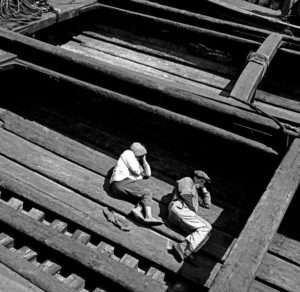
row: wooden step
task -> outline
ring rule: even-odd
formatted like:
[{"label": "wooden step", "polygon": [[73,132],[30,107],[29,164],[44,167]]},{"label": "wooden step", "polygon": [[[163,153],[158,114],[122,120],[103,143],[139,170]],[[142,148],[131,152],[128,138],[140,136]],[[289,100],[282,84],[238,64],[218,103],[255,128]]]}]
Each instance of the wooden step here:
[{"label": "wooden step", "polygon": [[37,257],[37,252],[33,251],[33,250],[26,246],[23,246],[23,247],[17,250],[16,253],[19,254],[25,259],[29,261],[34,261]]},{"label": "wooden step", "polygon": [[85,280],[77,275],[75,274],[70,274],[64,281],[64,283],[76,291],[83,289],[85,285]]},{"label": "wooden step", "polygon": [[40,267],[42,271],[44,271],[52,275],[54,275],[60,271],[61,270],[61,266],[49,260],[47,260],[43,263],[42,263]]},{"label": "wooden step", "polygon": [[61,233],[64,233],[65,232],[67,228],[67,224],[66,223],[61,221],[62,220],[55,219],[51,224],[50,226],[57,231]]},{"label": "wooden step", "polygon": [[126,254],[121,258],[120,262],[123,263],[128,266],[132,268],[137,268],[137,267],[139,260],[135,258],[128,254]]},{"label": "wooden step", "polygon": [[45,213],[44,212],[39,210],[35,208],[31,208],[28,213],[26,213],[28,216],[38,221],[42,222],[45,216]]},{"label": "wooden step", "polygon": [[7,206],[8,205],[16,210],[22,210],[23,208],[23,202],[20,200],[16,198],[12,198],[7,202]]},{"label": "wooden step", "polygon": [[81,243],[83,244],[87,244],[90,240],[91,236],[85,232],[78,229],[72,234],[72,239],[76,240],[76,241]]}]

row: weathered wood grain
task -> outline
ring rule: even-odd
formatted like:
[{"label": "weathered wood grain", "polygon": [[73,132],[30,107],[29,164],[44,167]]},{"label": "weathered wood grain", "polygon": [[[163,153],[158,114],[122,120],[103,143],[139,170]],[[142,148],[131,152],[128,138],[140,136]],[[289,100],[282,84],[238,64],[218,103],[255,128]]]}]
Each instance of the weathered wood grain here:
[{"label": "weathered wood grain", "polygon": [[219,291],[230,292],[239,291],[237,292],[247,291],[264,256],[279,225],[294,194],[298,187],[300,179],[300,157],[299,153],[300,139],[295,139],[274,175],[270,183],[247,222],[245,227],[241,233],[232,250],[222,269],[216,278],[211,288],[211,292],[215,292]]},{"label": "weathered wood grain", "polygon": [[260,266],[257,271],[257,278],[276,286],[285,291],[291,292],[300,291],[300,267],[286,261],[268,253],[267,253],[264,258]]},{"label": "weathered wood grain", "polygon": [[[218,88],[222,89],[230,83],[230,80],[223,78],[212,73],[207,72],[190,67],[153,56],[130,49],[104,41],[91,38],[83,35],[80,35],[72,38],[76,41],[79,41],[80,45],[86,47],[94,49],[101,52],[140,64],[153,68],[157,69],[163,72],[170,74],[165,76],[171,76],[173,75],[185,80],[183,81],[194,86],[202,84],[211,87],[215,87],[216,93]],[[217,83],[219,87],[216,87],[215,83]],[[224,85],[222,88],[222,83]]]},{"label": "weathered wood grain", "polygon": [[[0,202],[0,220],[14,228],[20,232],[24,233],[50,248],[55,250],[76,261],[79,262],[89,269],[98,273],[102,276],[109,278],[113,282],[132,291],[165,291],[165,287],[157,282],[144,276],[124,265],[122,266],[108,257],[102,254],[101,256],[91,249],[82,245],[51,228],[7,206],[2,202]],[[64,289],[60,286],[63,286],[52,279],[51,284],[54,289],[49,291],[69,291],[68,288]],[[33,269],[31,268],[28,272],[22,271],[23,275],[31,274]],[[0,260],[9,258],[1,254],[0,256]],[[43,274],[43,272],[35,268],[38,274]],[[3,248],[0,247],[0,253],[4,249],[4,252],[8,252]],[[43,282],[48,279],[44,276]],[[18,262],[15,266],[21,266]]]},{"label": "weathered wood grain", "polygon": [[[55,292],[59,291],[64,292],[72,292],[72,290],[56,280],[55,278],[39,269],[31,263],[19,256],[8,250],[4,247],[0,245],[0,262],[32,283],[44,291],[49,292]],[[17,289],[18,285],[19,284],[15,284]],[[10,208],[9,206],[5,208]]]},{"label": "weathered wood grain", "polygon": [[17,273],[10,269],[6,266],[2,264],[0,264],[0,278],[1,276],[0,285],[0,290],[2,289],[3,292],[8,291],[15,291],[13,290],[9,290],[9,288],[3,288],[5,287],[6,279],[8,279],[8,281],[12,281],[13,285],[18,285],[22,286],[26,289],[28,289],[24,291],[37,292],[43,292],[40,288],[33,284],[29,281],[21,276]]},{"label": "weathered wood grain", "polygon": [[266,72],[268,66],[271,62],[273,58],[280,46],[282,42],[283,36],[276,33],[272,33],[263,43],[259,48],[256,53],[265,57],[265,65],[258,63],[254,61],[250,60],[244,70],[239,77],[232,90],[230,96],[242,100],[251,102],[256,89],[264,76]]},{"label": "weathered wood grain", "polygon": [[249,287],[249,292],[280,292],[280,290],[275,289],[275,288],[268,285],[266,284],[268,283],[263,283],[259,281],[255,280],[252,284],[250,288]]},{"label": "weathered wood grain", "polygon": [[[109,64],[118,64],[118,66],[125,68],[129,68],[137,73],[141,73],[146,74],[150,76],[154,76],[162,80],[176,83],[183,89],[187,91],[194,92],[201,90],[210,91],[216,94],[220,94],[222,90],[214,88],[211,86],[184,79],[178,74],[176,74],[161,70],[161,67],[159,68],[153,64],[150,67],[148,62],[144,58],[138,62],[133,58],[125,57],[115,51],[110,53],[101,46],[97,47],[89,42],[79,43],[73,41],[69,41],[69,42],[61,46],[62,48],[81,54],[85,56],[89,56],[101,61],[105,62]],[[136,57],[137,54],[135,53],[130,55]]]},{"label": "weathered wood grain", "polygon": [[300,266],[300,242],[296,240],[287,237],[277,232],[273,239],[271,245],[270,243],[269,251],[281,257],[286,259],[290,262],[292,262]]}]

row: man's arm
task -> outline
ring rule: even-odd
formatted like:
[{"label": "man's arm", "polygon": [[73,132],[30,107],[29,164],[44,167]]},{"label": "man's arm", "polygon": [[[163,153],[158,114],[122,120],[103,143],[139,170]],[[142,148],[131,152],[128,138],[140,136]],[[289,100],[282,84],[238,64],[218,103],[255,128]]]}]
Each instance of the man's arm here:
[{"label": "man's arm", "polygon": [[126,151],[122,154],[122,158],[125,164],[129,170],[133,175],[138,176],[142,175],[143,170],[141,169],[140,165],[135,156],[133,152],[131,151]]},{"label": "man's arm", "polygon": [[149,164],[146,159],[146,156],[143,156],[142,161],[142,165],[144,170],[143,175],[147,178],[151,176],[151,169]]}]

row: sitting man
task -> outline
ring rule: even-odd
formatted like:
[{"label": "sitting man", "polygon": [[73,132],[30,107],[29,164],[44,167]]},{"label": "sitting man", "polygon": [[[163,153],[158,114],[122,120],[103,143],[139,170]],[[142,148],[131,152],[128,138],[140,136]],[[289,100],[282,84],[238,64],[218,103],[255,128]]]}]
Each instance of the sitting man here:
[{"label": "sitting man", "polygon": [[139,202],[135,208],[133,208],[132,213],[138,220],[151,225],[162,224],[162,220],[156,219],[152,215],[152,211],[151,207],[152,203],[152,193],[148,186],[149,183],[143,178],[149,178],[151,175],[151,169],[149,164],[146,159],[147,150],[142,144],[135,142],[130,147],[130,149],[125,150],[120,156],[115,166],[110,180],[110,184],[112,192],[117,195],[138,198]]},{"label": "sitting man", "polygon": [[[177,185],[174,189],[174,195],[172,200],[169,205],[169,212],[168,219],[171,224],[177,226],[186,232],[190,233],[185,239],[185,240],[179,243],[173,244],[173,250],[177,258],[181,261],[189,257],[193,253],[197,252],[202,247],[209,237],[212,227],[209,222],[208,222],[197,214],[199,204],[206,208],[210,208],[211,204],[210,192],[205,188],[205,183],[210,181],[210,179],[206,173],[199,170],[195,170],[193,179],[190,177],[185,177],[177,181]],[[201,194],[199,199],[198,190]]]}]

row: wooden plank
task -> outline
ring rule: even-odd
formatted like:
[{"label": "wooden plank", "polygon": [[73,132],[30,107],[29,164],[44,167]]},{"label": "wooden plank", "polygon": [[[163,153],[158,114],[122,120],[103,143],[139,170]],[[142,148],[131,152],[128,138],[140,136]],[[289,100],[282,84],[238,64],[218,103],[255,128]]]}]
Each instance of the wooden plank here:
[{"label": "wooden plank", "polygon": [[10,269],[6,266],[0,263],[0,278],[1,276],[0,283],[0,287],[3,288],[3,292],[10,291],[15,291],[14,288],[10,289],[8,288],[4,289],[6,280],[7,279],[13,283],[11,284],[16,286],[18,285],[23,286],[25,291],[32,292],[44,292],[44,291],[40,289],[40,288],[33,284],[29,281],[21,276],[17,273]]},{"label": "wooden plank", "polygon": [[[26,287],[26,286],[21,284],[15,280],[9,279],[11,278],[6,277],[0,273],[0,291],[5,292],[9,291],[18,292],[28,292],[37,291],[38,289],[39,288],[35,288],[35,290],[31,289],[35,286],[32,285],[32,288]],[[42,292],[42,290],[38,290],[40,291]]]},{"label": "wooden plank", "polygon": [[[0,218],[1,222],[7,223],[13,228],[31,237],[50,248],[63,254],[67,257],[82,264],[91,270],[109,279],[113,282],[131,291],[150,292],[157,291],[165,291],[165,287],[132,269],[125,265],[121,266],[116,262],[104,255],[99,256],[96,252],[81,244],[56,231],[52,228],[45,225],[21,213],[16,211],[0,202]],[[0,247],[0,261],[4,262],[2,259],[1,249],[5,248]],[[56,291],[66,291],[61,289],[56,286]]]},{"label": "wooden plank", "polygon": [[[4,184],[4,188],[9,190],[34,202],[54,212],[87,229],[91,230],[102,238],[103,237],[113,242],[117,245],[125,248],[133,253],[145,258],[171,272],[182,274],[181,265],[167,252],[166,247],[167,239],[152,232],[142,227],[137,226],[132,230],[128,236],[124,236],[124,232],[114,227],[104,219],[103,208],[98,204],[88,200],[70,190],[59,185],[45,178],[23,168],[0,156],[0,177]],[[204,278],[208,270],[218,270],[219,266],[216,262],[209,259],[199,253],[199,259],[205,272],[199,272],[198,279]],[[188,269],[188,263],[184,265]],[[191,277],[188,274],[182,276]]]},{"label": "wooden plank", "polygon": [[[103,176],[107,175],[108,170],[114,166],[116,160],[103,153],[94,150],[88,147],[39,124],[24,119],[10,112],[6,112],[1,115],[1,119],[5,122],[3,126],[6,129],[13,132],[18,135],[53,152],[74,162]],[[211,210],[200,208],[199,214],[220,229],[226,229],[226,226],[236,227],[237,230],[240,225],[236,221],[243,217],[237,210],[228,206],[225,208],[212,204]],[[154,192],[154,197],[159,203],[163,194],[168,194],[173,191],[173,186],[154,177],[149,180],[149,184]],[[126,143],[119,139],[111,141],[104,140],[104,136],[98,138],[107,146],[107,150],[112,152],[116,145],[120,145],[116,152],[118,152],[124,147],[126,147]],[[168,158],[168,153],[158,153],[156,157],[159,157],[158,162],[162,163],[161,167],[165,168],[168,163],[162,157]],[[174,160],[170,166],[170,170],[164,170],[171,174],[171,169],[175,170],[183,166],[179,160],[177,165]],[[224,192],[228,192],[234,188],[230,186],[225,190],[219,190]],[[150,160],[157,160],[154,157]],[[97,137],[94,132],[93,137]],[[45,155],[49,152],[44,151]],[[26,145],[31,145],[27,143]]]},{"label": "wooden plank", "polygon": [[[233,119],[239,120],[240,122],[245,121],[254,127],[258,127],[270,131],[278,131],[278,125],[269,119],[261,116],[255,113],[251,112],[247,106],[239,104],[239,108],[246,109],[246,112],[237,109],[236,101],[234,106],[220,102],[215,99],[219,99],[217,95],[213,98],[200,98],[198,94],[184,91],[178,87],[171,86],[168,81],[160,82],[153,77],[139,74],[138,78],[131,71],[125,70],[126,74],[119,66],[117,79],[120,80],[120,76],[124,82],[132,84],[134,80],[134,86],[140,86],[144,88],[150,89],[169,98],[171,96],[175,103],[184,101],[185,105],[189,104],[194,107],[198,107],[213,111],[222,115],[229,115]],[[143,101],[135,100],[126,96],[111,92],[82,81],[30,63],[21,61],[23,65],[48,76],[54,76],[60,80],[90,90],[108,98],[127,105],[128,106],[133,106],[138,109],[150,113],[155,113],[155,115],[182,124],[187,124],[192,128],[196,128],[205,132],[207,128],[201,127],[198,120],[199,127],[190,119],[153,105],[147,104]],[[111,75],[115,69],[113,65],[108,66],[102,62],[95,62],[95,59],[86,57],[84,61],[88,67],[96,67],[97,72],[101,72],[103,68]],[[68,56],[73,56],[72,62],[75,64],[82,59],[80,54],[74,54],[70,51]],[[62,50],[59,55],[66,57],[66,50]],[[207,92],[202,96],[207,97]]]},{"label": "wooden plank", "polygon": [[94,38],[83,35],[80,35],[73,37],[74,40],[78,40],[81,46],[85,46],[102,52],[141,64],[178,76],[182,78],[185,78],[185,82],[193,81],[214,87],[223,90],[229,84],[231,80],[206,71],[197,69],[193,67],[188,66],[159,57],[150,55],[143,52],[142,53],[132,48],[129,49],[120,45]]},{"label": "wooden plank", "polygon": [[300,242],[296,240],[287,237],[281,234],[277,233],[274,237],[271,244],[268,250],[274,254],[278,255],[283,258],[300,266]]},{"label": "wooden plank", "polygon": [[266,252],[274,235],[277,230],[289,204],[295,193],[298,187],[300,179],[300,152],[299,154],[300,139],[295,139],[274,175],[272,179],[246,224],[235,244],[221,271],[217,276],[211,288],[211,292],[223,291],[238,292],[247,291]]},{"label": "wooden plank", "polygon": [[[33,284],[45,291],[50,292],[55,292],[59,291],[64,292],[72,292],[72,290],[57,281],[50,275],[37,268],[36,266],[14,253],[8,250],[4,247],[0,245],[0,262],[5,265],[12,270],[31,282]],[[8,208],[10,207],[5,207]]]},{"label": "wooden plank", "polygon": [[300,267],[288,262],[268,253],[267,253],[264,258],[262,263],[257,271],[256,277],[261,280],[277,287],[286,291],[291,292],[300,291]]},{"label": "wooden plank", "polygon": [[256,61],[250,59],[247,65],[239,77],[232,90],[230,94],[231,97],[239,99],[246,101],[251,102],[256,89],[264,76],[266,72],[267,67],[272,60],[277,51],[281,45],[283,36],[276,33],[272,33],[263,43],[259,48],[256,53],[257,54],[265,57],[266,59],[263,64],[259,63]]},{"label": "wooden plank", "polygon": [[255,280],[252,284],[249,290],[249,292],[280,292],[280,290],[276,289],[275,288],[270,286],[266,283],[263,283],[257,280]]},{"label": "wooden plank", "polygon": [[124,69],[129,68],[137,74],[141,73],[161,79],[163,81],[168,81],[173,83],[177,83],[184,90],[191,92],[198,92],[201,90],[205,90],[205,92],[210,92],[215,94],[219,94],[223,91],[221,89],[217,89],[207,85],[188,80],[181,78],[178,74],[177,76],[165,71],[161,71],[160,69],[146,65],[143,63],[138,63],[121,57],[114,54],[110,54],[106,52],[103,52],[101,48],[96,49],[90,44],[79,44],[70,40],[69,42],[61,46],[63,48],[71,51],[77,53],[81,54],[85,56],[91,57],[111,65],[116,64]]}]

